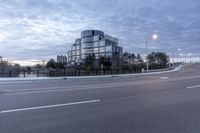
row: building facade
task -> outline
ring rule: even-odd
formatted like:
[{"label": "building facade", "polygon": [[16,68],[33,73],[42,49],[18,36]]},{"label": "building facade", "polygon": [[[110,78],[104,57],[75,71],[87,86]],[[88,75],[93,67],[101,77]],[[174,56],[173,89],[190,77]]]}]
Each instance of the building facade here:
[{"label": "building facade", "polygon": [[81,33],[81,38],[77,39],[76,40],[74,44],[72,46],[70,51],[68,51],[68,60],[69,64],[71,62],[75,63],[82,62],[85,58],[86,60],[87,55],[92,54],[94,54],[96,59],[98,59],[101,57],[120,58],[122,57],[123,49],[123,48],[119,46],[118,41],[118,39],[104,34],[104,32],[96,30],[86,30]]},{"label": "building facade", "polygon": [[64,55],[58,55],[57,58],[57,62],[60,63],[67,63],[67,57]]}]

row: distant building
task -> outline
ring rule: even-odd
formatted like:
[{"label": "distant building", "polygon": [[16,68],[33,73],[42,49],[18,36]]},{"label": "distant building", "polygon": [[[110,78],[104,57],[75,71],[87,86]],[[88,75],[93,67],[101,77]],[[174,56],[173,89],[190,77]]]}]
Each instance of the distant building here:
[{"label": "distant building", "polygon": [[4,61],[3,60],[3,57],[1,55],[0,57],[0,62]]},{"label": "distant building", "polygon": [[62,63],[67,63],[67,57],[64,55],[58,55],[57,58],[57,62]]},{"label": "distant building", "polygon": [[108,57],[112,58],[112,57],[120,59],[122,57],[123,49],[123,48],[119,46],[118,41],[118,39],[104,34],[104,32],[96,30],[86,30],[81,33],[81,38],[77,39],[76,40],[74,44],[72,46],[70,51],[68,51],[68,60],[69,64],[70,62],[74,63],[81,62],[85,59],[86,59],[87,55],[91,54],[95,54],[95,58],[98,59],[101,57]]}]

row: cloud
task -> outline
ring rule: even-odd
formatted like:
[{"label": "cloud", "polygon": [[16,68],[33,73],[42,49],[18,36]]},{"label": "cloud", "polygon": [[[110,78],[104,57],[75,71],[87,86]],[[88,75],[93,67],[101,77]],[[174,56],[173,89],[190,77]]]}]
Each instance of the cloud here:
[{"label": "cloud", "polygon": [[[0,53],[3,57],[22,59],[36,59],[40,60],[52,58],[59,54],[65,54],[69,50],[75,39],[80,37],[81,31],[87,29],[95,29],[102,30],[107,34],[117,37],[120,41],[120,45],[123,46],[125,51],[130,51],[143,54],[145,46],[144,41],[149,40],[149,46],[151,50],[160,50],[172,53],[177,51],[180,46],[184,53],[191,53],[198,54],[200,50],[199,44],[200,40],[199,36],[200,30],[200,23],[199,10],[200,2],[197,0],[164,0],[166,1],[158,0],[141,1],[135,0],[109,0],[105,1],[91,0],[74,1],[70,0],[44,0],[40,1],[36,0],[0,0]],[[153,33],[159,34],[159,40],[153,42],[150,38]]]}]

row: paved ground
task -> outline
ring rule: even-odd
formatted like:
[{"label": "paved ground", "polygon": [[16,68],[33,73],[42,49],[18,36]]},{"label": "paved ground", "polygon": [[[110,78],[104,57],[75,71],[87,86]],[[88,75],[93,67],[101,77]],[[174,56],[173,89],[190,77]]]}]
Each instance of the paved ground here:
[{"label": "paved ground", "polygon": [[116,77],[85,79],[48,80],[24,81],[0,81],[0,133],[200,133],[200,65],[195,64],[183,67],[180,71],[155,75]]}]

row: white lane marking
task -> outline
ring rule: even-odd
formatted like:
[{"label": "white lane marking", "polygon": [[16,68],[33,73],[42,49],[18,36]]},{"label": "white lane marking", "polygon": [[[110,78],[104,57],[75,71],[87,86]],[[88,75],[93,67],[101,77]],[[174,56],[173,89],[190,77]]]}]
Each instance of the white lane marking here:
[{"label": "white lane marking", "polygon": [[67,103],[62,104],[50,105],[44,106],[32,107],[26,108],[16,109],[10,110],[0,111],[1,114],[6,113],[10,113],[17,112],[26,111],[35,110],[42,109],[53,108],[58,107],[69,106],[74,105],[85,104],[99,102],[102,100],[97,99],[99,100],[95,100],[83,101],[79,102]]},{"label": "white lane marking", "polygon": [[0,84],[19,84],[32,83],[32,81],[21,81],[17,82],[0,82]]},{"label": "white lane marking", "polygon": [[169,79],[169,77],[160,77],[160,79]]},{"label": "white lane marking", "polygon": [[198,88],[200,87],[200,85],[195,85],[197,86],[193,86],[187,87],[187,89]]}]

